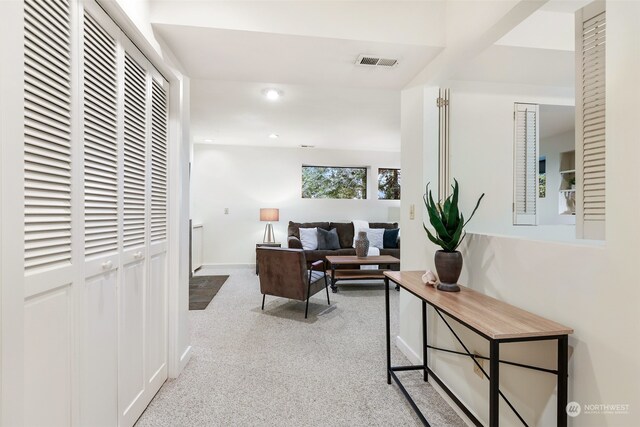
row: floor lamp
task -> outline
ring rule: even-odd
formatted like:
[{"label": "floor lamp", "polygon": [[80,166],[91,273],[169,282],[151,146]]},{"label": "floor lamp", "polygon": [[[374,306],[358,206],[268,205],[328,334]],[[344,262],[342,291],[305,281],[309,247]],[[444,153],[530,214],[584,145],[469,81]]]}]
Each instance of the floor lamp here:
[{"label": "floor lamp", "polygon": [[275,208],[260,208],[260,221],[266,221],[267,223],[265,228],[265,232],[263,238],[263,243],[275,243],[275,238],[271,222],[275,222],[279,221],[279,209]]}]

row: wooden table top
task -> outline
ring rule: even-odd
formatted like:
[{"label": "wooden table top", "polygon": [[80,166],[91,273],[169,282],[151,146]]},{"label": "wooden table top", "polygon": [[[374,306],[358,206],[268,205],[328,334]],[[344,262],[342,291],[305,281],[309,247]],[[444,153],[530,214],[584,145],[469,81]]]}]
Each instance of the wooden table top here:
[{"label": "wooden table top", "polygon": [[425,273],[420,271],[384,271],[385,276],[403,288],[454,318],[468,325],[486,337],[497,340],[504,339],[541,337],[565,335],[573,333],[572,329],[463,286],[460,292],[448,292],[437,290],[435,287],[423,284],[421,277]]},{"label": "wooden table top", "polygon": [[383,255],[379,256],[369,256],[360,258],[356,256],[326,256],[326,260],[331,264],[340,265],[366,265],[389,264],[399,264],[400,260],[395,257],[387,255]]}]

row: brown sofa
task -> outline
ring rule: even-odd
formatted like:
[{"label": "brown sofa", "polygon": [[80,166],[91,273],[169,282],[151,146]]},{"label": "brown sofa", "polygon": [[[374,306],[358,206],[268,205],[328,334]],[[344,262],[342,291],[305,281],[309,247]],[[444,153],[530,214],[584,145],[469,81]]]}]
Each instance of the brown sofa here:
[{"label": "brown sofa", "polygon": [[[299,232],[299,228],[312,228],[316,227],[328,230],[336,228],[340,244],[340,249],[334,250],[304,250],[307,263],[310,264],[319,260],[324,260],[327,255],[355,255],[355,250],[352,246],[354,237],[354,227],[352,222],[345,223],[325,222],[320,222],[298,223],[290,221],[288,227],[288,248],[302,249],[302,245]],[[390,255],[400,259],[400,243],[398,240],[398,248],[390,248],[380,249],[380,255]],[[397,223],[378,223],[370,222],[368,228],[375,228],[392,229],[399,228]]]}]

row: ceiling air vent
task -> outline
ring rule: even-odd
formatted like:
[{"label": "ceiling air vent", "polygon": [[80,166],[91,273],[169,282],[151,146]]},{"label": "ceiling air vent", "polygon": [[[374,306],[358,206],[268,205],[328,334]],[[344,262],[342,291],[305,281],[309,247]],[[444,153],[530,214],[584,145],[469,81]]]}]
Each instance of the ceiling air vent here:
[{"label": "ceiling air vent", "polygon": [[302,148],[315,148],[315,146],[313,145],[307,145],[303,144],[299,146]]},{"label": "ceiling air vent", "polygon": [[387,67],[393,67],[397,65],[398,61],[397,59],[381,58],[375,55],[359,55],[356,61],[356,65],[370,66]]}]

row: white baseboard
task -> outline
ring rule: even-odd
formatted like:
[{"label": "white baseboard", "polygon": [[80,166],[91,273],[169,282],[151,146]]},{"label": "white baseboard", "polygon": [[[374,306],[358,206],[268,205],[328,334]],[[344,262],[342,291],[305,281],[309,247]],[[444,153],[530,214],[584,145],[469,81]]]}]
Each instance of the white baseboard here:
[{"label": "white baseboard", "polygon": [[251,268],[255,269],[256,265],[255,263],[251,264],[252,263],[224,264],[219,264],[216,263],[212,264],[204,264],[196,271],[199,272],[205,269],[240,269]]},{"label": "white baseboard", "polygon": [[[475,425],[458,406],[436,382],[429,379],[429,383],[441,396],[456,413],[468,426],[472,427]],[[412,364],[423,364],[422,357],[417,354],[400,336],[396,336],[396,345],[402,354],[403,353]]]},{"label": "white baseboard", "polygon": [[396,345],[401,352],[407,357],[412,364],[422,364],[422,358],[403,340],[400,336],[396,336]]},{"label": "white baseboard", "polygon": [[192,347],[190,344],[185,350],[181,356],[178,363],[177,371],[172,373],[170,373],[174,375],[169,375],[173,378],[177,378],[183,370],[186,365],[189,361],[191,357],[192,351]]}]

